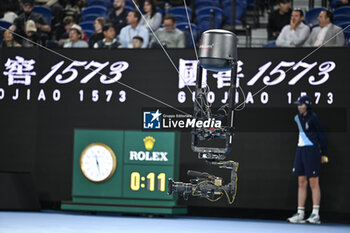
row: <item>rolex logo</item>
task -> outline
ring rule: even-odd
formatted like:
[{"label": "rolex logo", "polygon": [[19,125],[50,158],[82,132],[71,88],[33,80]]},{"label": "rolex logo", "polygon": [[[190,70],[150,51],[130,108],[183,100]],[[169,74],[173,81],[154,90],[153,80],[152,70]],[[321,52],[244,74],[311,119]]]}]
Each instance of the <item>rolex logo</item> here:
[{"label": "rolex logo", "polygon": [[148,150],[149,151],[131,151],[129,153],[129,159],[133,161],[162,161],[164,162],[168,161],[168,160],[167,156],[168,152],[164,152],[150,151],[151,150],[153,150],[154,144],[156,140],[151,136],[148,136],[143,139],[143,140],[145,147],[146,150]]},{"label": "rolex logo", "polygon": [[148,136],[143,139],[146,151],[147,150],[152,150],[153,148],[155,140],[156,141],[153,137],[149,136]]}]

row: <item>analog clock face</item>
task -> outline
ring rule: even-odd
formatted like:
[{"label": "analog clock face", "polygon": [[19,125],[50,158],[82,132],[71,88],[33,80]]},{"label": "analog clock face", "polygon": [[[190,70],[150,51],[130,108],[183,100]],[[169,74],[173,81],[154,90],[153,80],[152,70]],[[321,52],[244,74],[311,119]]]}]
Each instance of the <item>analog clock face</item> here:
[{"label": "analog clock face", "polygon": [[80,161],[80,167],[83,174],[89,181],[94,182],[104,182],[111,178],[115,171],[116,167],[116,157],[114,153],[111,148],[104,144],[100,143],[93,143],[86,147],[82,153]]}]

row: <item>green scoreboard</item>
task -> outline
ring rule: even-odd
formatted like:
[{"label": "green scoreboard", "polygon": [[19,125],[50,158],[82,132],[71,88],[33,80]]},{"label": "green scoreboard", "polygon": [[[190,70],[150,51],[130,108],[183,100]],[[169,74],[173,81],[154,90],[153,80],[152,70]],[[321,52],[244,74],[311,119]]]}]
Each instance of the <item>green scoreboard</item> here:
[{"label": "green scoreboard", "polygon": [[65,210],[100,211],[106,211],[136,213],[171,214],[183,214],[187,212],[186,208],[178,206],[176,195],[167,195],[167,181],[169,177],[177,179],[178,173],[178,160],[179,134],[172,132],[153,132],[105,130],[85,130],[81,129],[74,132],[73,180],[72,185],[72,201],[62,201],[61,208]]}]

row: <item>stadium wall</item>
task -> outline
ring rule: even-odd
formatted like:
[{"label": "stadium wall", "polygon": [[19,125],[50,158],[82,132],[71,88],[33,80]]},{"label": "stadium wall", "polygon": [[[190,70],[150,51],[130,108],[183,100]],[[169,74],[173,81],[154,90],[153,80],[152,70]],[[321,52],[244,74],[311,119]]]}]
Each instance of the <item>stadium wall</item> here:
[{"label": "stadium wall", "polygon": [[[64,49],[55,51],[65,56],[60,56],[43,49],[0,49],[0,107],[1,111],[0,118],[1,137],[0,142],[0,171],[31,172],[40,201],[45,202],[67,200],[71,200],[73,141],[73,129],[111,129],[142,130],[142,108],[164,108],[167,107],[129,88],[129,86],[178,108],[191,109],[193,105],[191,93],[187,88],[194,90],[193,84],[195,57],[193,50],[168,50],[183,79],[182,80],[162,50],[110,50]],[[276,48],[250,49],[238,49],[239,65],[238,73],[239,83],[244,92],[247,102],[243,110],[237,111],[235,119],[236,131],[233,148],[228,158],[240,162],[239,172],[238,191],[235,204],[229,207],[223,199],[217,203],[192,198],[187,202],[180,200],[181,204],[192,206],[210,206],[263,209],[288,210],[295,210],[297,194],[297,179],[291,175],[297,139],[297,128],[293,118],[297,111],[293,103],[301,93],[307,93],[313,100],[313,109],[318,114],[327,133],[329,143],[328,148],[329,164],[322,165],[320,178],[322,193],[322,210],[340,213],[350,213],[350,190],[349,181],[350,175],[348,149],[350,136],[348,127],[350,106],[349,89],[350,84],[348,58],[350,48],[323,48],[306,57],[313,49],[282,49]],[[180,181],[187,181],[186,173],[188,169],[208,172],[219,176],[228,177],[227,172],[205,165],[190,148],[190,132],[181,132],[180,156]],[[215,106],[221,106],[225,101],[225,89],[230,74],[206,72],[207,81],[210,85],[210,102]],[[245,100],[239,89],[236,102],[241,103]]]}]

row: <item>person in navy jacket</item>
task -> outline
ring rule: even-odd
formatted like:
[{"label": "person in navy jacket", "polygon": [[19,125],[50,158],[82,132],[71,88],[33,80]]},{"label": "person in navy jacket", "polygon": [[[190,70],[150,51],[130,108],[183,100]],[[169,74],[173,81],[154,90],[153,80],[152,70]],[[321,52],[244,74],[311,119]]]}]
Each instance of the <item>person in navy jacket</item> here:
[{"label": "person in navy jacket", "polygon": [[[303,223],[307,222],[315,224],[321,224],[319,212],[321,195],[319,183],[319,179],[320,163],[328,163],[327,150],[327,137],[318,117],[311,109],[311,99],[307,96],[302,96],[294,103],[298,105],[298,113],[294,118],[299,130],[299,136],[294,163],[293,172],[294,175],[298,176],[298,206],[297,213],[288,219],[289,222],[296,223]],[[307,195],[307,189],[308,181],[312,192],[313,210],[308,219],[304,220],[305,210],[305,203]]]}]

